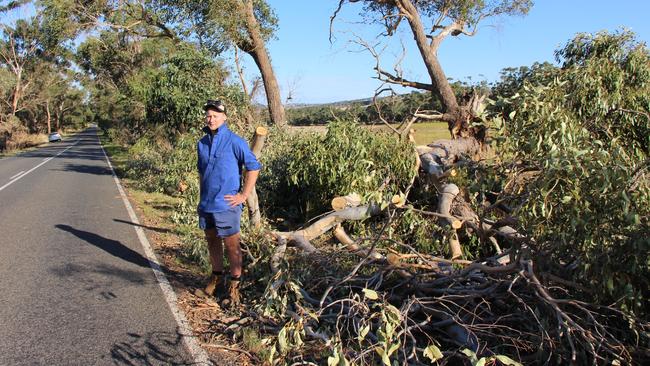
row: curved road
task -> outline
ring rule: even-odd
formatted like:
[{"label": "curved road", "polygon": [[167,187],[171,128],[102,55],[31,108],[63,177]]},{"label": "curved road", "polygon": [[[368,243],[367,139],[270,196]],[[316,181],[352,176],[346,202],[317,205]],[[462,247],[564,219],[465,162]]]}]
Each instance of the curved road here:
[{"label": "curved road", "polygon": [[55,144],[13,157],[0,159],[0,365],[141,365],[202,364],[186,349],[186,341],[144,252],[104,154],[99,144],[95,129],[91,128],[79,134],[66,138],[63,143]]}]

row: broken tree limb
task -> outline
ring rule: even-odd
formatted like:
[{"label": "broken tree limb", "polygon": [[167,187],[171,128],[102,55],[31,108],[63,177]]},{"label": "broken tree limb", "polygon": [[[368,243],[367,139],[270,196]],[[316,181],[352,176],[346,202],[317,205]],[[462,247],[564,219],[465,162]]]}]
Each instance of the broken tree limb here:
[{"label": "broken tree limb", "polygon": [[261,151],[264,145],[266,137],[268,134],[268,129],[262,126],[257,126],[251,147],[251,150],[255,156],[259,158],[261,155]]},{"label": "broken tree limb", "polygon": [[431,144],[427,145],[428,149],[419,147],[418,152],[421,152],[420,158],[422,161],[422,168],[429,174],[441,174],[445,167],[450,165],[464,157],[473,157],[480,154],[482,150],[480,142],[474,138],[460,138],[453,140],[438,140]]},{"label": "broken tree limb", "polygon": [[362,220],[378,214],[382,211],[378,205],[371,204],[357,207],[352,207],[339,211],[333,212],[320,219],[311,225],[304,229],[291,232],[274,232],[275,237],[282,237],[309,253],[317,251],[308,241],[317,238],[337,225],[345,221],[352,220],[350,221]]},{"label": "broken tree limb", "polygon": [[[414,149],[415,164],[414,169],[413,176],[406,190],[405,191],[407,196],[410,190],[413,186],[416,180],[419,175],[419,170],[421,166],[421,161],[419,155],[420,155],[416,146]],[[416,130],[409,128],[408,133],[408,139],[415,147],[415,138],[414,135]],[[414,116],[410,124],[416,119]],[[404,202],[405,204],[405,199]]]},{"label": "broken tree limb", "polygon": [[348,250],[362,257],[368,256],[374,260],[384,260],[383,256],[379,253],[375,252],[368,253],[368,250],[362,248],[351,238],[349,236],[345,231],[339,223],[333,231],[334,237],[347,247]]},{"label": "broken tree limb", "polygon": [[332,199],[331,204],[332,208],[336,211],[340,211],[346,208],[351,207],[358,207],[361,203],[361,197],[356,193],[352,193],[345,196],[339,196]]},{"label": "broken tree limb", "polygon": [[437,212],[447,217],[442,218],[454,229],[454,232],[450,238],[449,243],[453,260],[462,256],[462,251],[455,230],[461,227],[462,225],[459,220],[452,220],[447,216],[451,216],[450,213],[452,203],[454,199],[460,191],[458,187],[454,184],[448,184],[444,186],[442,191],[439,196]]},{"label": "broken tree limb", "polygon": [[287,243],[286,239],[282,237],[278,237],[278,243],[274,251],[270,261],[271,270],[273,274],[277,273],[280,269],[280,265],[281,261],[284,257],[287,247]]},{"label": "broken tree limb", "polygon": [[[259,208],[259,201],[257,193],[255,187],[247,198],[247,205],[249,212],[249,217],[254,227],[258,228],[261,224],[261,216]],[[262,148],[263,148],[266,136],[268,134],[268,130],[264,126],[260,126],[256,128],[256,130],[251,145],[251,149],[254,155],[259,159],[261,155]]]}]

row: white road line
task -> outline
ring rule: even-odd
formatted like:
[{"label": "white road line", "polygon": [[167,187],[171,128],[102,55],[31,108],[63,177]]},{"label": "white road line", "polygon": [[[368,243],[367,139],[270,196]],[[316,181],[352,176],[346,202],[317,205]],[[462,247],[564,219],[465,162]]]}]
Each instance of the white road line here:
[{"label": "white road line", "polygon": [[179,327],[179,332],[182,336],[186,346],[195,361],[197,365],[213,365],[208,355],[205,350],[201,348],[186,317],[177,305],[177,297],[165,274],[160,267],[157,257],[141,227],[138,219],[115,172],[111,163],[98,137],[98,143],[104,153],[107,163],[111,170],[113,178],[132,222],[137,225],[134,228],[150,265],[161,288],[170,309]]},{"label": "white road line", "polygon": [[19,180],[46,163],[62,154],[74,146],[79,143],[80,140],[77,140],[76,142],[62,151],[57,154],[57,155],[47,158],[43,161],[23,174],[16,177],[16,176],[10,178],[10,181],[1,187],[0,186],[0,191],[4,190],[7,187]]},{"label": "white road line", "polygon": [[12,180],[17,177],[24,173],[24,171],[22,171],[17,174],[11,177],[10,180]]}]

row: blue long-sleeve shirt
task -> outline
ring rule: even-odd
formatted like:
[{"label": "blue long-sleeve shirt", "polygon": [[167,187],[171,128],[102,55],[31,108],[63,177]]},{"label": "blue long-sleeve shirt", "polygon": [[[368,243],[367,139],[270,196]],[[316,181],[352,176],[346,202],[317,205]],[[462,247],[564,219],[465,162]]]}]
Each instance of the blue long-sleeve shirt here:
[{"label": "blue long-sleeve shirt", "polygon": [[228,129],[225,123],[217,129],[213,137],[207,129],[205,136],[198,141],[197,148],[198,157],[197,166],[201,178],[200,187],[200,201],[197,209],[204,212],[222,212],[229,209],[229,204],[225,201],[224,196],[237,194],[240,190],[242,166],[249,171],[261,170],[261,165],[244,140]]}]

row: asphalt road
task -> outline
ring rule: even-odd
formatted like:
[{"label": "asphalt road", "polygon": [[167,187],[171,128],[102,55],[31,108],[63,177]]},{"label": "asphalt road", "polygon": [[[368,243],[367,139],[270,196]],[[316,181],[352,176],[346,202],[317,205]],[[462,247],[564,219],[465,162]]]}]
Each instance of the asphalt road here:
[{"label": "asphalt road", "polygon": [[75,365],[116,364],[121,365],[196,364],[186,347],[177,323],[145,255],[100,146],[95,129],[89,129],[77,135],[68,137],[64,141],[13,157],[0,159],[0,365]]}]

